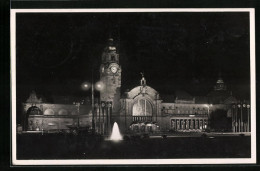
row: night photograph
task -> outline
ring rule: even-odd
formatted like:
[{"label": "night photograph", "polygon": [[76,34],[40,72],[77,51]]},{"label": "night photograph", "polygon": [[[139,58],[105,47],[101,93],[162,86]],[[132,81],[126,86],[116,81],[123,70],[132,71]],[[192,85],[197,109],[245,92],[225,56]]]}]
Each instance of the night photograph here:
[{"label": "night photograph", "polygon": [[111,159],[199,159],[203,158],[236,159],[251,159],[251,124],[250,35],[250,11],[175,12],[177,11],[159,12],[57,12],[53,10],[49,12],[17,12],[15,23],[15,45],[16,111],[15,116],[17,124],[12,126],[16,131],[16,160]]}]

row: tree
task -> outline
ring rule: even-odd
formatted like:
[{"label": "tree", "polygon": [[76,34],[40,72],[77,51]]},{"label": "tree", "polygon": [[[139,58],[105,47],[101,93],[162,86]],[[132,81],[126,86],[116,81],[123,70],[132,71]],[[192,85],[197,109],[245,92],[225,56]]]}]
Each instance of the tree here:
[{"label": "tree", "polygon": [[211,129],[213,129],[217,131],[224,131],[231,130],[232,128],[232,124],[230,119],[228,118],[227,117],[227,112],[226,110],[218,109],[216,111],[212,112],[210,120],[211,125]]}]

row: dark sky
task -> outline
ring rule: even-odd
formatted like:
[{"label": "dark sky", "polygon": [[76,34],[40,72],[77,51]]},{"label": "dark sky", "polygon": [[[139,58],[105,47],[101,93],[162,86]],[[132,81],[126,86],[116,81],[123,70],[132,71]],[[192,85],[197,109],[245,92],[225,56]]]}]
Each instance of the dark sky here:
[{"label": "dark sky", "polygon": [[205,95],[213,88],[220,70],[223,78],[229,89],[242,98],[249,98],[250,68],[249,25],[249,16],[247,12],[234,13],[228,12],[208,13],[201,13],[59,13],[45,13],[17,14],[17,90],[18,100],[24,100],[33,89],[47,97],[54,95],[67,95],[72,96],[83,95],[79,85],[85,81],[91,81],[91,71],[93,67],[95,81],[98,81],[100,60],[102,52],[110,35],[115,39],[120,55],[120,64],[122,68],[122,91],[139,85],[140,72],[144,72],[148,84],[154,88],[162,94],[171,94],[177,89],[183,89],[194,95]]}]

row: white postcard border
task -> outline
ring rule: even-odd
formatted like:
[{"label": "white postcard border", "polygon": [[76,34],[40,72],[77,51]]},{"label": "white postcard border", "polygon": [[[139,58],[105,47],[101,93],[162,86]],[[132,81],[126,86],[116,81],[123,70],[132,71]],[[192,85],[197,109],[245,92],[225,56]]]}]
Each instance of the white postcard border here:
[{"label": "white postcard border", "polygon": [[[11,138],[12,148],[11,146],[12,161],[12,165],[81,165],[142,165],[146,164],[150,165],[167,164],[256,164],[256,90],[255,83],[256,85],[255,76],[255,8],[180,8],[176,9],[172,8],[162,8],[164,9],[156,8],[140,8],[136,9],[132,8],[119,8],[117,9],[11,9],[10,16],[10,26],[11,34],[10,32],[11,58],[11,97],[12,101],[11,116],[11,123],[12,127],[11,134],[12,134]],[[209,159],[205,158],[191,159],[119,159],[93,159],[61,160],[18,160],[16,156],[16,87],[16,13],[84,13],[121,12],[190,12],[249,12],[250,16],[250,71],[251,105],[251,158],[215,158]]]}]

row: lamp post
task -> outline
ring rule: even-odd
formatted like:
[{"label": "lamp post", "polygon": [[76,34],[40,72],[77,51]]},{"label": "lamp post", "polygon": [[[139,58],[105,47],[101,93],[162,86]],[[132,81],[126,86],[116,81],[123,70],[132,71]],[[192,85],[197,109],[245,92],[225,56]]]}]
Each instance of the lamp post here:
[{"label": "lamp post", "polygon": [[[240,117],[238,121],[239,127],[238,125],[238,129],[239,131],[237,132],[241,132],[241,124],[242,116],[242,112],[240,112]],[[241,107],[241,105],[239,103],[238,106],[239,110]]]},{"label": "lamp post", "polygon": [[246,126],[245,123],[245,118],[243,121],[243,116],[244,110],[242,109],[246,108],[246,104],[244,104],[241,106],[241,110],[242,122],[242,128],[243,132],[247,132],[245,131],[247,128],[248,127],[244,127]]},{"label": "lamp post", "polygon": [[247,121],[247,131],[250,132],[250,106],[248,103],[247,108],[247,116],[248,114],[247,118],[248,116]]},{"label": "lamp post", "polygon": [[236,107],[233,103],[232,108],[232,131],[235,132],[236,132],[236,124],[235,111],[235,107]]},{"label": "lamp post", "polygon": [[95,131],[95,123],[94,108],[94,91],[95,89],[99,91],[103,90],[104,86],[104,84],[100,81],[96,82],[94,86],[93,80],[91,84],[87,82],[84,82],[82,85],[82,89],[85,90],[89,90],[91,87],[91,103],[92,119],[92,132],[94,135]]}]

